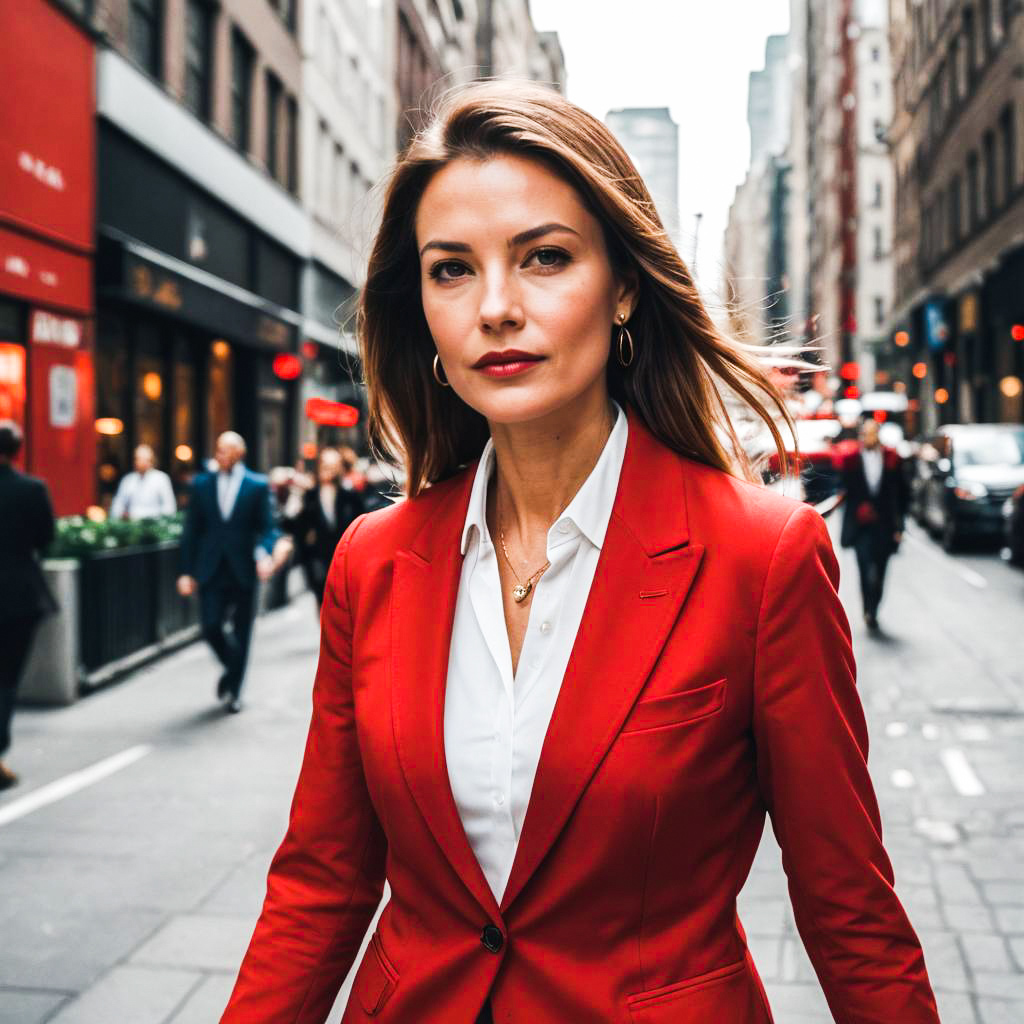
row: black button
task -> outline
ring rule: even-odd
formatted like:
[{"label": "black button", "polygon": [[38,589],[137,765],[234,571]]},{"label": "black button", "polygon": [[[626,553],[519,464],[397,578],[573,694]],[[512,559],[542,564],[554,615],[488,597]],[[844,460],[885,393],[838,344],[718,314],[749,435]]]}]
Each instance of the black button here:
[{"label": "black button", "polygon": [[502,949],[504,942],[504,937],[500,929],[496,926],[492,924],[488,924],[483,930],[481,936],[481,942],[488,951],[492,953],[497,953]]}]

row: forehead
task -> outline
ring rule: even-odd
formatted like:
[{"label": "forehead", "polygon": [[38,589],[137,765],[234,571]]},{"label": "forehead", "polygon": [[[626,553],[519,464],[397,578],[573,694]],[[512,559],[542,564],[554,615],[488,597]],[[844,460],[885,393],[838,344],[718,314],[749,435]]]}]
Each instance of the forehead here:
[{"label": "forehead", "polygon": [[598,229],[597,221],[584,205],[576,189],[540,161],[513,155],[499,155],[483,160],[459,157],[434,175],[424,192],[418,207],[415,226],[418,245],[435,238],[465,242],[482,233],[504,239],[543,223],[560,222],[581,232]]}]

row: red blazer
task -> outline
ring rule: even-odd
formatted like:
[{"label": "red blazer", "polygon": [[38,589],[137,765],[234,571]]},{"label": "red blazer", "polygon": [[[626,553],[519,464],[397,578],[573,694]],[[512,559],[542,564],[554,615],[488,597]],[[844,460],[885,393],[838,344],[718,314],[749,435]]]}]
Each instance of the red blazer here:
[{"label": "red blazer", "polygon": [[499,907],[464,835],[449,784],[444,754],[443,707],[449,646],[461,565],[459,545],[474,467],[408,501],[358,519],[339,544],[329,578],[310,732],[285,839],[271,865],[266,901],[223,1019],[228,1024],[322,1024],[350,967],[388,879],[392,895],[356,975],[342,1023],[471,1024],[490,993],[496,1024],[768,1024],[771,1014],[735,909],[769,813],[783,853],[797,924],[837,1022],[845,1024],[939,1024],[919,942],[897,898],[866,762],[868,736],[856,689],[849,627],[836,593],[838,568],[824,523],[812,509],[676,455],[656,440],[630,412],[628,444],[615,504],[584,616],[546,737],[514,865]]}]

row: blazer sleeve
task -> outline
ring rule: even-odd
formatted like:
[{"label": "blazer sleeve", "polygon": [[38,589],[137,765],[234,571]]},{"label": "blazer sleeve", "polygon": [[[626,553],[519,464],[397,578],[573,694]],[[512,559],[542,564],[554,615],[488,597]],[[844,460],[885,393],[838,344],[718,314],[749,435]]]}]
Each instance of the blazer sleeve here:
[{"label": "blazer sleeve", "polygon": [[258,496],[257,521],[257,549],[262,549],[268,556],[272,554],[276,543],[281,535],[281,530],[276,526],[274,511],[274,499],[268,482],[262,480],[259,485],[260,491]]},{"label": "blazer sleeve", "polygon": [[369,798],[357,739],[351,678],[352,624],[347,581],[348,547],[359,525],[358,520],[343,538],[330,568],[322,612],[321,649],[313,690],[313,714],[286,835],[271,864],[265,902],[221,1024],[324,1024],[383,893],[386,840]]},{"label": "blazer sleeve", "polygon": [[759,782],[781,850],[797,926],[837,1024],[938,1024],[938,1015],[920,944],[896,895],[892,868],[882,844],[880,813],[867,767],[868,737],[863,710],[857,692],[850,629],[837,593],[839,569],[824,521],[813,509],[801,505],[791,514],[780,535],[767,572],[758,620],[755,662],[754,724]]}]

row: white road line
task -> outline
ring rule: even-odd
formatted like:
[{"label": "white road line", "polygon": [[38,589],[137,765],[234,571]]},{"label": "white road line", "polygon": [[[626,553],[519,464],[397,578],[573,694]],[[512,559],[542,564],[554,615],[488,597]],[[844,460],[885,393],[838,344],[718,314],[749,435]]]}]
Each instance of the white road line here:
[{"label": "white road line", "polygon": [[906,530],[906,536],[919,547],[921,551],[947,568],[952,570],[966,582],[978,589],[985,589],[988,585],[987,579],[977,572],[959,564],[953,559],[943,553],[938,552],[930,542],[923,539],[916,530]]},{"label": "white road line", "polygon": [[966,796],[978,796],[985,793],[985,789],[963,751],[957,748],[945,748],[940,753],[940,758],[950,777],[952,784],[959,794]]},{"label": "white road line", "polygon": [[71,773],[31,792],[7,805],[0,808],[0,827],[32,812],[62,799],[97,782],[137,761],[152,751],[152,745],[142,744],[127,749],[83,769]]}]

